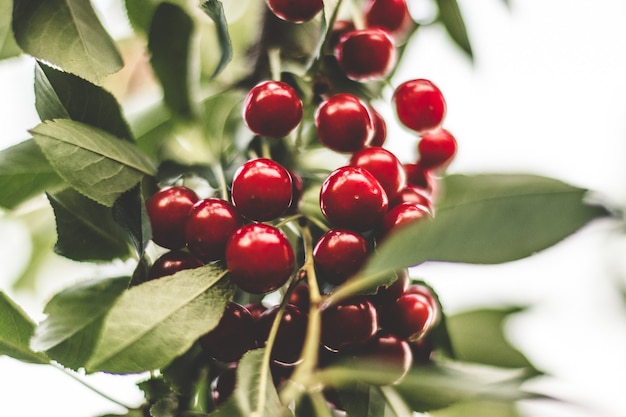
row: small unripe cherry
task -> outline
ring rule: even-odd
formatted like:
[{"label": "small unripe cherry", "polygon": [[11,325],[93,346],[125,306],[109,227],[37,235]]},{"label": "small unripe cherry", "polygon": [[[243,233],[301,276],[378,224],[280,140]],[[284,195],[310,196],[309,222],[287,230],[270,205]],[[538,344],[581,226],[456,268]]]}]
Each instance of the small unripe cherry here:
[{"label": "small unripe cherry", "polygon": [[303,113],[303,107],[302,102],[295,90],[289,84],[279,81],[263,81],[252,88],[245,98],[243,106],[243,120],[252,132],[258,135],[273,138],[279,138],[287,135],[296,128],[302,119]]},{"label": "small unripe cherry", "polygon": [[348,78],[361,82],[384,78],[392,71],[396,63],[396,49],[392,39],[387,31],[377,28],[367,28],[346,33],[340,39],[335,50],[335,56],[340,67]]},{"label": "small unripe cherry", "polygon": [[182,186],[172,186],[161,189],[154,194],[146,201],[146,208],[152,231],[152,239],[156,244],[169,249],[179,249],[185,246],[185,238],[184,227],[187,217],[193,206],[198,200],[197,194],[189,188]]},{"label": "small unripe cherry", "polygon": [[371,142],[374,131],[373,120],[367,105],[356,96],[346,93],[340,93],[331,96],[318,105],[315,115],[315,125],[318,138],[323,145],[336,152],[345,153],[355,152]]},{"label": "small unripe cherry", "polygon": [[418,144],[419,162],[424,168],[431,169],[443,169],[454,158],[457,148],[457,143],[453,135],[447,130],[442,128],[427,132],[422,135]]},{"label": "small unripe cherry", "polygon": [[393,96],[393,100],[398,118],[408,128],[421,133],[434,129],[440,126],[445,116],[446,110],[446,103],[442,93],[431,81],[424,79],[415,79],[403,83],[396,88]]}]

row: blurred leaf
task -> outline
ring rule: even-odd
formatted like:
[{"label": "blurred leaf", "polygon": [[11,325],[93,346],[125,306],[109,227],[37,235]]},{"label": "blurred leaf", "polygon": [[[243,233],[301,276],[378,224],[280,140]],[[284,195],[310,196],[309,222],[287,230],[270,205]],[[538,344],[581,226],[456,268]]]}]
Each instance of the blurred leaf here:
[{"label": "blurred leaf", "polygon": [[124,414],[109,414],[98,416],[99,417],[145,417],[144,411],[140,410],[129,410],[128,413]]},{"label": "blurred leaf", "polygon": [[21,54],[22,52],[15,40],[12,29],[11,24],[13,4],[13,0],[0,0],[0,60],[17,56]]},{"label": "blurred leaf", "polygon": [[509,402],[481,401],[474,401],[470,402],[462,402],[443,409],[434,411],[429,413],[433,417],[465,417],[469,416],[492,417],[523,417],[518,411],[515,403]]},{"label": "blurred leaf", "polygon": [[169,110],[160,99],[159,102],[151,106],[130,120],[132,130],[137,146],[144,152],[152,157],[156,157],[162,144],[170,137],[175,123]]},{"label": "blurred leaf", "polygon": [[81,193],[106,206],[112,206],[117,198],[124,192],[136,185],[144,175],[154,175],[156,170],[153,162],[134,145],[96,128],[72,120],[57,119],[41,123],[30,132],[58,174]]},{"label": "blurred leaf", "polygon": [[189,349],[196,340],[217,325],[226,305],[234,296],[234,289],[228,280],[221,280],[226,271],[215,265],[207,265],[196,269],[181,271],[173,275],[154,280],[132,287],[119,298],[106,317],[101,337],[86,367],[89,372],[102,371],[113,373],[133,373],[162,368]]},{"label": "blurred leaf", "polygon": [[[124,0],[127,15],[134,29],[143,32],[147,34],[149,32],[153,16],[157,6],[165,1],[163,0]],[[182,7],[190,3],[185,0],[167,0],[167,2],[175,4]]]},{"label": "blurred leaf", "polygon": [[439,10],[439,19],[453,40],[467,55],[473,61],[473,53],[470,42],[462,15],[458,5],[457,0],[436,0]]},{"label": "blurred leaf", "polygon": [[125,231],[128,239],[132,244],[135,250],[137,257],[141,258],[152,235],[150,221],[146,210],[145,201],[142,184],[138,183],[135,187],[123,193],[113,206],[113,218],[118,225]]},{"label": "blurred leaf", "polygon": [[231,60],[233,55],[233,51],[228,28],[228,23],[226,20],[222,3],[218,0],[207,0],[202,4],[202,8],[211,19],[215,22],[218,41],[221,51],[221,57],[219,62],[211,77],[216,77],[226,66]]},{"label": "blurred leaf", "polygon": [[0,355],[6,355],[18,360],[29,363],[42,364],[46,364],[50,362],[44,354],[33,352],[29,346],[29,342],[35,330],[35,324],[19,306],[6,294],[0,290]]},{"label": "blurred leaf", "polygon": [[99,204],[70,188],[47,196],[55,212],[58,239],[54,248],[56,253],[67,258],[79,261],[109,261],[119,258],[124,259],[129,257],[130,253],[127,236],[115,222],[110,208]]},{"label": "blurred leaf", "polygon": [[203,135],[205,139],[209,144],[213,155],[221,155],[222,159],[226,159],[228,155],[232,154],[236,139],[236,135],[242,123],[242,117],[241,108],[244,97],[244,92],[237,90],[229,90],[214,95],[203,101],[203,115],[202,119],[203,127]]},{"label": "blurred leaf", "polygon": [[67,118],[99,128],[108,132],[115,136],[132,141],[133,137],[121,111],[119,104],[113,95],[102,88],[72,74],[59,71],[42,63],[38,63],[35,68],[35,105],[40,118],[43,121],[61,118]]},{"label": "blurred leaf", "polygon": [[32,348],[37,351],[45,351],[50,358],[65,366],[75,370],[84,365],[91,354],[100,335],[104,317],[118,297],[127,289],[129,277],[112,278],[92,280],[79,283],[56,294],[46,305],[44,312],[48,316],[37,328],[31,342]]},{"label": "blurred leaf", "polygon": [[385,386],[379,388],[380,392],[385,398],[387,404],[385,416],[394,417],[413,417],[413,413],[405,402],[393,387]]},{"label": "blurred leaf", "polygon": [[11,209],[31,198],[43,194],[44,191],[61,185],[63,181],[57,174],[33,139],[29,139],[18,144],[0,151],[0,188],[2,192],[0,196],[0,206]]},{"label": "blurred leaf", "polygon": [[165,100],[170,109],[181,117],[188,118],[192,116],[193,110],[190,81],[191,71],[190,45],[194,26],[193,20],[181,7],[170,3],[162,3],[157,6],[152,22],[149,35],[148,45],[151,55],[151,61],[152,67],[162,86]]},{"label": "blurred leaf", "polygon": [[339,390],[338,393],[342,407],[350,417],[374,417],[383,416],[385,412],[385,408],[386,404],[385,399],[377,388],[369,384],[358,381],[350,385]]},{"label": "blurred leaf", "polygon": [[13,29],[17,43],[23,51],[41,60],[49,62],[96,84],[101,84],[106,76],[122,68],[123,62],[113,40],[100,23],[89,1],[75,0],[14,0],[13,21]]}]

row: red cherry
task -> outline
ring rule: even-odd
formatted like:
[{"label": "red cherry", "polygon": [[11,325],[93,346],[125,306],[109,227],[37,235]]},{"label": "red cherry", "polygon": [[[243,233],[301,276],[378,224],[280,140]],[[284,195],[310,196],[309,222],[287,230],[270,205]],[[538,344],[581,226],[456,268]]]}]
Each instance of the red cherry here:
[{"label": "red cherry", "polygon": [[263,81],[252,88],[245,98],[243,106],[243,115],[244,121],[250,130],[258,135],[273,138],[279,138],[287,135],[296,128],[302,119],[303,113],[303,107],[302,102],[295,90],[288,84],[278,81]]},{"label": "red cherry", "polygon": [[368,255],[368,247],[367,242],[363,236],[349,230],[331,229],[322,236],[318,241],[313,252],[315,267],[321,279],[334,285],[339,285],[359,270],[367,259]]},{"label": "red cherry", "polygon": [[369,298],[374,302],[375,305],[383,305],[393,303],[399,297],[409,288],[410,282],[409,274],[407,269],[403,269],[396,272],[397,278],[393,283],[386,287],[380,287],[375,294]]},{"label": "red cherry", "polygon": [[396,51],[393,41],[387,31],[377,28],[369,28],[367,29],[357,30],[347,33],[341,37],[335,51],[335,56],[340,67],[348,78],[361,82],[377,79],[381,79],[390,74],[395,66],[397,58]]},{"label": "red cherry", "polygon": [[383,146],[386,139],[386,134],[387,130],[386,123],[383,117],[377,111],[370,107],[370,112],[372,116],[374,124],[374,134],[370,143],[369,142],[369,146]]},{"label": "red cherry", "polygon": [[294,23],[301,23],[312,19],[322,10],[324,5],[322,0],[266,0],[269,8],[280,19]]},{"label": "red cherry", "polygon": [[376,27],[384,29],[391,33],[401,32],[411,23],[411,18],[407,7],[406,0],[369,0],[365,8],[365,13],[366,25],[369,27]]},{"label": "red cherry", "polygon": [[[308,320],[308,315],[293,305],[287,304],[281,319],[277,334],[272,349],[271,358],[280,365],[290,365],[298,363],[305,339]],[[263,313],[257,325],[256,334],[256,339],[259,346],[263,347],[269,335],[270,330],[279,310],[279,305],[271,307]]]},{"label": "red cherry", "polygon": [[445,116],[446,110],[446,103],[442,93],[431,81],[424,79],[415,79],[404,83],[397,87],[394,93],[393,99],[399,120],[408,128],[421,133],[434,129],[440,126]]},{"label": "red cherry", "polygon": [[338,351],[347,348],[363,345],[373,338],[378,329],[378,314],[373,304],[364,296],[355,296],[342,301],[338,304],[330,306],[322,311],[322,334],[321,339],[324,346],[331,350]]},{"label": "red cherry", "polygon": [[372,117],[367,106],[357,97],[351,94],[341,93],[333,95],[321,103],[318,107],[315,114],[315,123],[318,139],[323,145],[335,151],[344,153],[357,151],[369,143],[373,135],[374,127]]},{"label": "red cherry", "polygon": [[198,201],[198,197],[194,191],[184,186],[171,186],[158,191],[147,200],[146,205],[147,214],[149,218],[152,230],[152,239],[156,244],[169,249],[177,249],[182,248],[185,244],[184,226],[188,215],[193,205]]},{"label": "red cherry", "polygon": [[234,391],[236,383],[236,366],[230,366],[213,379],[211,383],[211,396],[215,407],[219,407],[231,396]]},{"label": "red cherry", "polygon": [[185,226],[185,237],[188,248],[194,255],[206,262],[218,260],[224,258],[225,249],[227,241],[237,228],[243,225],[243,220],[233,205],[226,201],[216,198],[211,198],[198,201],[193,207],[187,219]]},{"label": "red cherry", "polygon": [[236,230],[227,243],[225,257],[232,281],[242,290],[255,294],[264,294],[279,288],[287,282],[295,266],[295,256],[292,248],[288,240],[280,230],[270,225],[259,223],[254,223],[243,226]]},{"label": "red cherry", "polygon": [[417,294],[422,296],[428,300],[432,308],[433,314],[433,318],[430,327],[432,328],[438,324],[441,318],[441,312],[439,303],[435,295],[430,288],[422,284],[416,284],[418,283],[410,285],[405,292],[407,294]]},{"label": "red cherry", "polygon": [[377,229],[377,239],[381,240],[385,237],[392,231],[421,220],[430,216],[429,210],[425,207],[416,205],[409,203],[402,203],[392,208],[386,213]]},{"label": "red cherry", "polygon": [[380,321],[382,329],[393,334],[402,339],[417,339],[423,335],[429,330],[434,317],[432,305],[427,298],[420,294],[406,293],[397,298],[395,303],[388,304],[380,309]]},{"label": "red cherry", "polygon": [[352,21],[344,20],[336,20],[328,40],[328,46],[334,50],[338,43],[340,39],[343,35],[356,29],[354,24]]},{"label": "red cherry", "polygon": [[226,307],[223,314],[218,323],[211,331],[202,336],[199,340],[201,346],[213,357],[218,360],[225,362],[233,362],[237,361],[249,350],[255,347],[254,332],[254,321],[249,311],[244,307],[231,301]]},{"label": "red cherry", "polygon": [[379,333],[368,344],[361,348],[354,354],[354,358],[358,361],[364,362],[370,370],[375,369],[380,371],[371,382],[380,385],[390,385],[399,383],[408,372],[412,364],[412,353],[408,342],[391,334]]},{"label": "red cherry", "polygon": [[259,158],[245,162],[234,174],[231,193],[233,203],[241,215],[251,220],[260,222],[273,220],[286,212],[292,201],[292,177],[286,169],[272,159]]},{"label": "red cherry", "polygon": [[406,174],[402,164],[393,153],[381,147],[366,147],[354,153],[351,158],[349,164],[353,166],[357,166],[365,169],[373,175],[379,182],[385,191],[390,201],[396,199],[402,190],[406,185]]},{"label": "red cherry", "polygon": [[165,253],[155,260],[149,270],[148,279],[150,280],[173,274],[182,270],[193,269],[202,266],[204,263],[188,252],[180,250],[174,250]]},{"label": "red cherry", "polygon": [[425,189],[417,187],[411,185],[407,185],[407,186],[403,188],[390,205],[391,208],[402,203],[408,203],[422,206],[427,208],[432,215],[434,208],[432,197]]},{"label": "red cherry", "polygon": [[267,310],[267,309],[261,302],[258,302],[254,303],[250,303],[245,306],[248,310],[255,321],[259,319],[263,312]]},{"label": "red cherry", "polygon": [[422,167],[429,169],[437,169],[445,167],[455,156],[457,148],[457,143],[453,135],[445,129],[441,128],[423,134],[418,144],[419,160]]},{"label": "red cherry", "polygon": [[430,197],[434,200],[437,193],[437,180],[431,171],[424,167],[419,163],[414,164],[403,164],[403,167],[406,173],[407,179],[407,184],[424,190],[432,196]]},{"label": "red cherry", "polygon": [[310,290],[308,284],[304,283],[301,283],[294,288],[289,297],[288,303],[297,307],[304,312],[308,312],[310,307]]},{"label": "red cherry", "polygon": [[296,173],[292,171],[288,171],[291,177],[292,183],[292,200],[288,209],[288,213],[295,213],[298,211],[298,207],[303,195],[304,186],[302,178]]}]

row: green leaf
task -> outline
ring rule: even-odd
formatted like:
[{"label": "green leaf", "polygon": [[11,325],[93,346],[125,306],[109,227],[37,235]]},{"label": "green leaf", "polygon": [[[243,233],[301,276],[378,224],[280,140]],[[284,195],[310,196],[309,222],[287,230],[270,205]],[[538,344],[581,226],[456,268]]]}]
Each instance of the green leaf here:
[{"label": "green leaf", "polygon": [[119,258],[123,259],[128,258],[130,254],[127,236],[115,222],[111,208],[99,204],[70,188],[53,194],[48,194],[48,198],[55,214],[58,239],[54,248],[56,253],[67,258],[79,261],[109,261]]},{"label": "green leaf", "polygon": [[364,382],[357,381],[353,384],[338,391],[339,396],[342,407],[347,413],[348,416],[355,417],[376,417],[384,415],[386,403],[385,399],[377,388]]},{"label": "green leaf", "polygon": [[212,77],[216,77],[226,66],[232,59],[233,55],[233,50],[228,29],[228,23],[226,20],[222,3],[218,0],[207,0],[202,4],[202,8],[206,13],[215,23],[217,36],[221,52],[221,57],[217,66],[212,75]]},{"label": "green leaf", "polygon": [[148,47],[151,53],[151,61],[152,67],[162,86],[164,95],[164,100],[171,110],[180,116],[186,118],[192,117],[193,107],[191,96],[191,67],[190,48],[194,25],[193,20],[181,7],[170,3],[161,3],[155,11],[150,30],[148,42]]},{"label": "green leaf", "polygon": [[[163,2],[163,0],[125,0],[125,6],[128,17],[134,29],[147,33],[149,32],[153,16],[157,6]],[[181,8],[190,3],[185,0],[168,0],[169,3],[178,4]]]},{"label": "green leaf", "polygon": [[14,0],[13,21],[13,29],[16,41],[23,51],[41,60],[49,62],[65,70],[100,85],[106,76],[122,68],[123,62],[113,40],[100,23],[89,1],[77,0]]},{"label": "green leaf", "polygon": [[508,402],[484,401],[474,401],[470,402],[466,402],[458,403],[444,409],[434,411],[428,414],[434,417],[465,417],[469,416],[492,417],[522,417],[522,416],[517,409],[516,403]]},{"label": "green leaf", "polygon": [[46,190],[62,185],[63,181],[54,170],[34,140],[29,139],[18,144],[0,151],[0,188],[2,192],[0,196],[0,206],[12,209],[27,200],[41,194]]},{"label": "green leaf", "polygon": [[126,232],[126,235],[132,244],[138,258],[142,257],[152,235],[150,221],[146,210],[145,201],[142,184],[140,183],[130,190],[122,194],[113,207],[113,218],[118,225]]},{"label": "green leaf", "polygon": [[35,324],[19,306],[7,295],[2,291],[0,291],[0,355],[6,355],[24,362],[39,364],[46,364],[50,362],[45,355],[33,352],[29,346],[29,342],[34,332]]},{"label": "green leaf", "polygon": [[17,56],[21,54],[21,50],[15,40],[11,26],[13,4],[13,0],[0,0],[0,60]]},{"label": "green leaf", "polygon": [[452,39],[467,55],[473,61],[473,53],[470,42],[462,15],[458,5],[457,0],[436,0],[439,10],[439,19],[449,34]]},{"label": "green leaf", "polygon": [[118,297],[126,290],[129,281],[128,277],[113,278],[92,280],[79,283],[56,294],[47,304],[44,311],[47,317],[36,330],[30,346],[37,351],[45,351],[48,356],[64,366],[75,370],[84,365],[91,354],[100,335],[104,317]]},{"label": "green leaf", "polygon": [[175,274],[132,287],[119,298],[106,317],[101,337],[86,367],[90,372],[103,371],[114,373],[133,373],[162,368],[190,348],[197,339],[217,325],[225,307],[234,295],[234,288],[228,280],[221,280],[226,271],[215,265],[207,265],[196,269],[182,271]]},{"label": "green leaf", "polygon": [[132,144],[99,129],[77,122],[69,120],[59,119],[45,122],[31,130],[35,140],[58,174],[81,193],[106,206],[112,206],[120,195],[134,186],[146,175],[153,175],[156,171],[153,161]]},{"label": "green leaf", "polygon": [[42,121],[63,118],[67,118],[99,128],[106,131],[119,138],[132,140],[133,138],[128,125],[123,116],[119,104],[112,94],[100,87],[69,73],[60,71],[39,62],[35,68],[35,103],[38,114]]}]

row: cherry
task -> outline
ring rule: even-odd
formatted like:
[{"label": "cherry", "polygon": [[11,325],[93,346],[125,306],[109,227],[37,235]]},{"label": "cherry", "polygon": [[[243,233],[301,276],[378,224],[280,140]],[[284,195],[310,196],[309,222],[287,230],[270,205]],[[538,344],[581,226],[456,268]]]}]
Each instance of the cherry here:
[{"label": "cherry", "polygon": [[303,195],[304,185],[302,178],[296,173],[292,171],[288,171],[291,177],[292,183],[292,200],[288,209],[288,213],[295,213],[298,211],[298,207]]},{"label": "cherry", "polygon": [[310,290],[308,284],[302,283],[296,286],[291,293],[289,297],[288,303],[297,307],[304,312],[308,312],[310,308]]},{"label": "cherry", "polygon": [[409,344],[412,353],[413,359],[414,364],[419,364],[424,365],[428,364],[431,360],[433,351],[433,344],[431,340],[427,337],[414,341],[410,341]]},{"label": "cherry", "polygon": [[386,149],[381,147],[366,147],[354,153],[348,163],[353,166],[357,166],[365,169],[373,175],[379,182],[385,191],[390,201],[396,199],[402,190],[406,185],[406,173],[402,164],[394,154]]},{"label": "cherry", "polygon": [[408,203],[423,206],[427,208],[432,215],[434,209],[434,205],[432,199],[432,197],[425,189],[410,185],[405,186],[391,203],[390,202],[390,207],[393,207],[402,203]]},{"label": "cherry", "polygon": [[367,242],[364,237],[350,230],[335,229],[331,229],[322,236],[318,241],[313,252],[315,267],[320,277],[325,281],[334,285],[339,285],[359,270],[367,259],[368,255],[368,247]]},{"label": "cherry", "polygon": [[368,344],[358,350],[354,355],[354,359],[358,362],[364,363],[370,369],[380,370],[370,383],[380,385],[390,385],[399,383],[408,372],[412,364],[412,353],[408,342],[391,334],[379,332]]},{"label": "cherry", "polygon": [[346,93],[340,93],[331,96],[322,102],[318,107],[315,114],[315,125],[318,138],[323,145],[337,152],[346,153],[354,152],[362,148],[371,141],[374,131],[374,124],[368,107],[356,96]]},{"label": "cherry", "polygon": [[236,230],[227,243],[225,257],[232,281],[242,290],[255,294],[264,294],[279,288],[287,282],[295,266],[295,257],[294,252],[288,240],[280,230],[270,225],[259,223],[254,223],[243,226]]},{"label": "cherry", "polygon": [[288,171],[278,163],[270,159],[264,158],[259,158],[248,161],[238,168],[234,175],[231,192],[233,203],[241,215],[251,220],[263,222],[273,220],[286,212],[292,201],[292,178]]},{"label": "cherry", "polygon": [[248,310],[255,321],[259,319],[263,312],[264,312],[268,309],[260,302],[256,302],[254,303],[250,303],[245,306]]},{"label": "cherry", "polygon": [[361,82],[382,78],[390,74],[394,67],[397,59],[395,46],[392,39],[387,31],[377,28],[369,28],[365,29],[352,31],[345,34],[341,37],[335,49],[335,54],[339,66],[348,78]]},{"label": "cherry", "polygon": [[311,20],[322,10],[324,5],[322,0],[266,0],[269,8],[280,19],[294,23],[300,23]]},{"label": "cherry", "polygon": [[331,350],[338,351],[347,348],[363,345],[374,337],[378,329],[378,314],[373,304],[368,300],[366,296],[353,296],[327,308],[322,311],[322,331],[321,340],[325,347]]},{"label": "cherry", "polygon": [[199,341],[201,346],[213,357],[218,360],[225,362],[233,362],[237,361],[249,350],[255,348],[254,331],[254,327],[255,323],[249,311],[245,307],[233,302],[229,302],[226,307],[223,314],[218,323],[211,331],[200,337]]},{"label": "cherry", "polygon": [[295,90],[289,84],[279,81],[263,81],[252,88],[245,98],[243,106],[243,120],[252,132],[258,135],[273,138],[279,138],[287,135],[296,128],[302,119],[303,113],[303,107],[302,102]]},{"label": "cherry", "polygon": [[431,289],[424,285],[418,283],[414,283],[407,288],[405,292],[407,294],[418,294],[422,296],[427,299],[430,304],[432,308],[433,314],[433,318],[431,321],[431,327],[436,326],[439,322],[441,318],[441,314],[439,302],[434,294]]},{"label": "cherry", "polygon": [[184,247],[185,243],[184,226],[188,215],[192,207],[198,200],[197,194],[192,190],[183,186],[169,186],[158,191],[149,198],[146,203],[147,214],[149,218],[152,230],[152,239],[156,244],[169,249],[178,249]]},{"label": "cherry", "polygon": [[[299,362],[302,349],[305,339],[308,320],[308,315],[292,304],[287,304],[283,313],[271,353],[271,358],[280,365],[292,365]],[[280,306],[276,305],[266,310],[261,316],[257,325],[256,334],[256,339],[259,346],[264,346],[270,332],[273,323],[277,315]]]},{"label": "cherry", "polygon": [[328,46],[334,50],[339,42],[339,41],[343,35],[356,29],[356,28],[353,22],[348,20],[336,20],[333,26],[328,42]]},{"label": "cherry", "polygon": [[425,207],[409,203],[402,203],[389,210],[384,216],[377,229],[377,239],[381,240],[388,235],[391,231],[423,219],[428,217],[430,214],[429,210]]},{"label": "cherry", "polygon": [[370,296],[370,299],[377,305],[383,305],[393,303],[409,288],[410,282],[409,274],[407,269],[403,269],[396,272],[397,279],[387,287],[380,287],[374,295]]},{"label": "cherry", "polygon": [[148,275],[148,279],[150,280],[173,274],[182,270],[193,269],[202,266],[204,263],[188,252],[181,250],[173,250],[165,253],[155,260],[150,269]]},{"label": "cherry", "polygon": [[209,198],[198,201],[192,208],[188,216],[185,226],[185,240],[190,251],[196,256],[206,262],[218,260],[224,258],[226,243],[235,230],[243,224],[243,220],[233,205],[226,201],[216,198]]},{"label": "cherry", "polygon": [[456,153],[457,147],[457,143],[453,135],[447,130],[443,128],[427,132],[422,135],[418,144],[419,160],[422,167],[429,169],[435,169],[442,168],[450,162]]},{"label": "cherry", "polygon": [[211,383],[211,394],[214,406],[219,407],[231,396],[234,391],[236,383],[236,366],[230,366],[215,377]]},{"label": "cherry", "polygon": [[415,79],[403,83],[396,88],[393,97],[398,118],[407,127],[420,133],[440,127],[446,112],[446,103],[442,93],[431,81],[424,79]]},{"label": "cherry", "polygon": [[339,168],[331,173],[323,183],[320,194],[320,203],[321,211],[331,224],[338,228],[345,228],[360,232],[374,228],[382,218],[388,208],[388,198],[383,188],[373,175],[363,168],[351,166],[347,166]]},{"label": "cherry", "polygon": [[418,339],[428,331],[434,318],[434,312],[431,304],[429,300],[421,294],[405,293],[396,299],[395,303],[387,304],[380,309],[380,321],[382,329],[403,339]]},{"label": "cherry", "polygon": [[436,195],[437,187],[436,178],[431,171],[424,167],[419,163],[414,164],[403,164],[403,167],[406,173],[407,179],[407,184],[424,190],[432,196]]},{"label": "cherry", "polygon": [[370,107],[370,113],[372,116],[374,124],[374,133],[369,146],[375,146],[382,147],[386,139],[387,126],[385,121],[381,114],[377,112],[377,111]]},{"label": "cherry", "polygon": [[407,7],[406,0],[369,0],[365,8],[365,13],[366,25],[369,27],[377,27],[386,30],[390,33],[402,32],[408,25],[412,21]]}]

